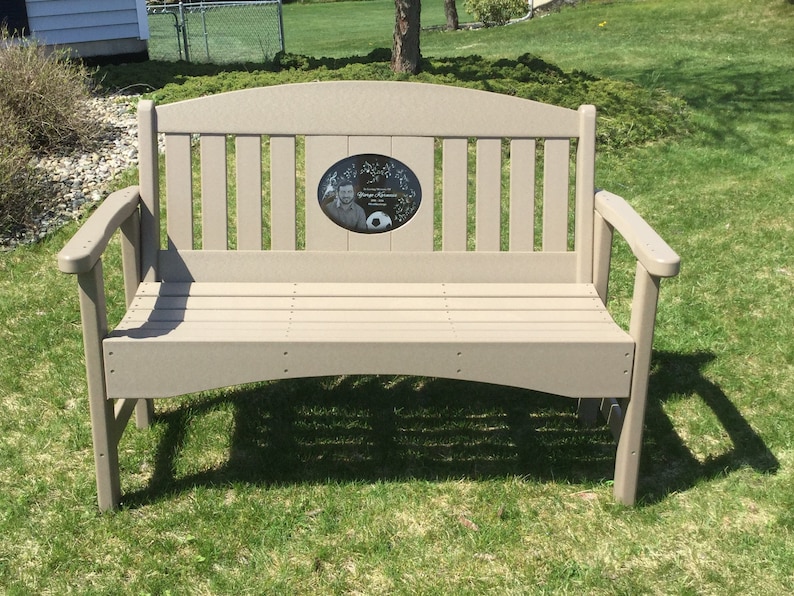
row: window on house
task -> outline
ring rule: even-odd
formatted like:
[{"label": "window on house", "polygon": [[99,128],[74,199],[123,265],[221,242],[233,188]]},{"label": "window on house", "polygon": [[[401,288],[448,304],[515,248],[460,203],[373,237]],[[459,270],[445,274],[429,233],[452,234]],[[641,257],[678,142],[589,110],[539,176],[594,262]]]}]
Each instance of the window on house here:
[{"label": "window on house", "polygon": [[26,7],[26,0],[4,0],[0,9],[0,23],[6,27],[10,33],[20,35],[29,35],[30,32]]}]

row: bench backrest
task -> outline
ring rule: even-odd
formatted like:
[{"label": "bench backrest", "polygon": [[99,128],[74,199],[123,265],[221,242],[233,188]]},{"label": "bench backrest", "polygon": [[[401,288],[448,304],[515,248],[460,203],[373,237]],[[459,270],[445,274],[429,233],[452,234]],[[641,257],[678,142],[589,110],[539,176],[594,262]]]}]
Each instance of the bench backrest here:
[{"label": "bench backrest", "polygon": [[[140,179],[142,200],[142,275],[146,280],[313,281],[592,281],[595,108],[583,105],[578,111],[472,89],[404,82],[321,82],[249,89],[159,106],[145,100],[139,103]],[[322,210],[317,194],[333,165],[351,155],[383,154],[405,165],[421,184],[422,202],[410,222],[384,233],[361,233],[347,230],[330,220]],[[159,187],[158,135],[165,135],[164,190]]]}]

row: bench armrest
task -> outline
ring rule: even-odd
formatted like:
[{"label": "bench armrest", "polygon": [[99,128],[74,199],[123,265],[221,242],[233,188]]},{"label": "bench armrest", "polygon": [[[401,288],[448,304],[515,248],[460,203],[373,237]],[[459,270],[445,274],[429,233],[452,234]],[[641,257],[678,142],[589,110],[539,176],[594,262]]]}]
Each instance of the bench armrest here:
[{"label": "bench armrest", "polygon": [[678,275],[680,268],[680,258],[673,250],[625,200],[619,196],[604,190],[598,190],[595,196],[595,208],[608,224],[618,231],[627,242],[635,256],[650,274],[657,277],[672,277]]},{"label": "bench armrest", "polygon": [[74,274],[85,273],[91,270],[100,258],[114,233],[123,223],[135,213],[140,199],[138,186],[132,186],[115,192],[108,196],[58,254],[58,265],[61,272]]}]

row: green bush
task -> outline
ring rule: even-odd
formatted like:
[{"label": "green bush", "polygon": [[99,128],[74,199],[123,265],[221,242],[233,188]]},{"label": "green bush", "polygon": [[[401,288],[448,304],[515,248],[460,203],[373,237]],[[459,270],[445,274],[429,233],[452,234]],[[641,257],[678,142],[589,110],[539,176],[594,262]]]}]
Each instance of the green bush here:
[{"label": "green bush", "polygon": [[524,16],[528,10],[527,2],[524,0],[464,0],[464,6],[465,10],[486,26],[497,25],[505,25],[512,19]]},{"label": "green bush", "polygon": [[600,152],[640,145],[684,133],[689,127],[689,109],[684,101],[661,90],[651,90],[628,82],[600,78],[579,71],[567,72],[528,53],[515,59],[491,60],[477,56],[429,59],[423,61],[421,74],[412,77],[393,73],[389,66],[389,51],[375,50],[369,55],[345,59],[317,58],[288,54],[280,55],[271,70],[238,70],[196,75],[173,74],[172,81],[149,96],[161,104],[200,96],[253,87],[320,80],[414,80],[423,82],[461,86],[492,91],[575,109],[582,104],[590,103],[597,107],[599,116],[597,131]]}]

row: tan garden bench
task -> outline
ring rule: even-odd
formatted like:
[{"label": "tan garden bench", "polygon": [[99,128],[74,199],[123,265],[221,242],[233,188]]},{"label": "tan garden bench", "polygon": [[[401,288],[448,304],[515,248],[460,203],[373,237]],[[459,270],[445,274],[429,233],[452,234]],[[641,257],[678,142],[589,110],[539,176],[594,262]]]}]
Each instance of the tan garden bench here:
[{"label": "tan garden bench", "polygon": [[[579,413],[592,420],[600,409],[618,441],[613,493],[620,503],[635,502],[659,280],[679,273],[679,258],[621,197],[594,189],[595,107],[583,105],[578,111],[471,89],[403,82],[324,82],[250,89],[159,106],[144,100],[139,105],[140,185],[111,194],[59,254],[59,269],[78,276],[100,510],[115,508],[121,500],[118,443],[133,409],[140,427],[149,425],[152,399],[262,380],[350,374],[420,375],[510,385],[580,399]],[[625,238],[637,259],[633,305],[628,332],[615,323],[605,307],[614,229]],[[127,311],[119,326],[108,332],[101,257],[116,228],[121,232]],[[164,135],[165,163],[159,166],[158,135]],[[165,182],[163,197],[159,189],[162,168]]]}]

